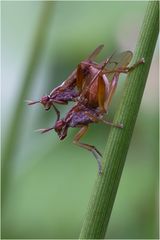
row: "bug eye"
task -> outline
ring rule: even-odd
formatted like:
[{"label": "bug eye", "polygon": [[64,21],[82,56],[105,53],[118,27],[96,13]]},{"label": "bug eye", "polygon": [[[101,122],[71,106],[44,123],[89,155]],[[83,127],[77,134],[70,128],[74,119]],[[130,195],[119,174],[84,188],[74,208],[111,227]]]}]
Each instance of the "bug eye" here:
[{"label": "bug eye", "polygon": [[62,140],[66,137],[67,133],[67,129],[68,129],[66,122],[62,120],[58,120],[60,121],[57,121],[54,128],[58,135],[60,139],[61,140]]},{"label": "bug eye", "polygon": [[48,95],[47,96],[43,96],[40,101],[43,105],[45,105],[49,102],[50,98]]}]

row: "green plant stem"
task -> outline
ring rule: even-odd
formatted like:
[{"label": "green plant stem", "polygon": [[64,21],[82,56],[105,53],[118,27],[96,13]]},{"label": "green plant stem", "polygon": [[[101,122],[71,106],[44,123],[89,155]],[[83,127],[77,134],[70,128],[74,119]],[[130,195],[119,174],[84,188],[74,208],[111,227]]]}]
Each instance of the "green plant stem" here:
[{"label": "green plant stem", "polygon": [[12,173],[13,165],[13,161],[15,151],[17,147],[18,139],[19,141],[19,134],[21,130],[22,124],[22,120],[24,116],[25,103],[24,102],[28,95],[33,83],[34,75],[35,74],[40,61],[43,50],[44,45],[47,34],[48,26],[52,15],[53,9],[53,2],[46,2],[44,4],[38,25],[36,33],[34,37],[33,47],[31,53],[32,53],[25,73],[24,76],[23,83],[17,103],[15,111],[13,117],[8,135],[6,141],[4,150],[2,153],[2,161],[3,159],[2,166],[2,200],[4,199],[9,185],[9,179]]},{"label": "green plant stem", "polygon": [[104,172],[102,176],[98,176],[94,187],[80,235],[80,239],[95,239],[104,238],[110,217],[116,194],[120,180],[130,142],[142,97],[144,90],[156,43],[159,30],[159,10],[158,1],[153,1],[148,3],[145,16],[134,56],[133,63],[144,57],[145,61],[145,64],[138,67],[133,71],[128,74],[125,85],[124,93],[117,113],[114,120],[115,123],[123,123],[124,127],[122,130],[114,128],[111,129],[106,146],[104,156],[105,163],[104,166]]}]

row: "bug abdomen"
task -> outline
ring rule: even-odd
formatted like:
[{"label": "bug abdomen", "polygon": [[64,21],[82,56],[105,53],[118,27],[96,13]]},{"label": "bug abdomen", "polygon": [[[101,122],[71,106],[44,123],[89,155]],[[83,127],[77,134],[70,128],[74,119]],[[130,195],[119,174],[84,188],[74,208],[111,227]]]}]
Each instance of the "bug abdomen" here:
[{"label": "bug abdomen", "polygon": [[73,113],[68,122],[68,125],[71,127],[77,127],[79,125],[88,125],[90,123],[94,122],[94,118],[97,119],[98,115],[98,113],[96,109],[97,108],[90,109],[85,107],[84,109],[82,108],[81,110],[73,112]]},{"label": "bug abdomen", "polygon": [[86,115],[85,112],[79,111],[81,112],[78,112],[74,113],[74,114],[70,120],[69,125],[71,127],[76,127],[78,125],[84,124],[86,125],[92,122],[90,118],[88,118],[90,117]]},{"label": "bug abdomen", "polygon": [[54,101],[54,99],[60,101],[70,101],[77,97],[78,95],[77,91],[74,89],[67,89],[67,90],[60,92],[51,98],[53,98]]}]

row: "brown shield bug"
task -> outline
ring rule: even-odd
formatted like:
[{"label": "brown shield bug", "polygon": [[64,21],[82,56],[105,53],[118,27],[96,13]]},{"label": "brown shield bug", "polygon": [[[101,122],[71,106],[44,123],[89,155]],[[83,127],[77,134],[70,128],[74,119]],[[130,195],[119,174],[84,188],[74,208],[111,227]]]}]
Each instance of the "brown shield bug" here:
[{"label": "brown shield bug", "polygon": [[106,60],[99,64],[88,61],[84,61],[79,64],[76,70],[75,85],[77,87],[78,93],[77,97],[75,99],[76,103],[69,111],[63,119],[58,118],[54,126],[50,128],[44,129],[38,129],[43,133],[47,132],[53,129],[56,131],[60,139],[63,140],[67,135],[67,131],[69,127],[76,128],[74,127],[80,128],[79,132],[75,136],[73,142],[79,146],[84,148],[92,152],[96,159],[98,163],[99,174],[102,174],[101,154],[94,146],[84,143],[80,142],[81,137],[87,132],[89,124],[101,122],[118,128],[123,128],[123,124],[115,124],[111,122],[104,119],[104,115],[108,113],[108,108],[112,99],[114,93],[118,83],[120,73],[127,73],[145,62],[143,58],[139,61],[130,67],[128,67],[133,55],[131,51],[126,51],[119,54],[114,54]]}]

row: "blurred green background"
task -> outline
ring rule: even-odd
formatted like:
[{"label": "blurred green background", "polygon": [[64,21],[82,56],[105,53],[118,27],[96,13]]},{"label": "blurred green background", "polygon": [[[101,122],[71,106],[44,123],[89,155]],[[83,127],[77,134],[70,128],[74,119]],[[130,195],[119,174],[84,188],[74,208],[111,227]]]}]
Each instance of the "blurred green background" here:
[{"label": "blurred green background", "polygon": [[[42,135],[34,132],[35,129],[52,126],[55,120],[54,111],[45,112],[41,105],[30,107],[25,104],[26,99],[38,99],[63,81],[67,77],[80,61],[84,59],[96,47],[100,44],[105,44],[105,48],[96,61],[102,60],[114,51],[130,50],[134,51],[147,3],[143,1],[128,2],[124,1],[102,2],[9,2],[2,1],[2,144],[3,161],[2,166],[2,238],[10,239],[47,238],[78,238],[89,199],[97,173],[97,164],[92,155],[86,151],[72,144],[72,139],[78,129],[70,129],[67,139],[60,142],[55,132]],[[158,47],[157,45],[154,55],[146,87],[122,177],[115,202],[106,237],[112,239],[150,238],[158,239],[158,98]],[[110,127],[100,124],[91,126],[87,134],[84,138],[84,142],[93,144],[103,153]],[[125,76],[121,76],[118,88],[111,106],[108,118],[112,119],[119,104],[123,90]],[[60,107],[63,116],[72,105]]]}]

